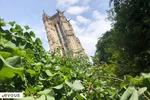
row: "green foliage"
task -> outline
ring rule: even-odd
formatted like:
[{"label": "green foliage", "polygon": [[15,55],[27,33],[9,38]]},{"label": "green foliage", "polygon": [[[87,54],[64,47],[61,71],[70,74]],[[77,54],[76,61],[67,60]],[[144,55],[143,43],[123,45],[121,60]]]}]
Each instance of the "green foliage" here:
[{"label": "green foliage", "polygon": [[119,77],[123,77],[123,75],[125,75],[129,74],[134,76],[138,75],[142,72],[150,72],[150,52],[149,54],[150,48],[150,34],[149,36],[150,30],[149,17],[150,11],[149,0],[137,0],[139,1],[131,0],[109,0],[113,3],[113,8],[109,11],[111,15],[110,16],[113,21],[113,28],[109,31],[104,34],[99,40],[97,44],[97,50],[95,54],[95,59],[99,59],[97,61],[99,62],[104,61],[109,64],[114,65],[116,69],[115,72]]},{"label": "green foliage", "polygon": [[150,97],[149,93],[150,94],[149,90],[150,92],[150,84],[149,86],[150,82],[150,74],[148,74],[142,73],[140,77],[136,76],[138,77],[133,78],[133,77],[128,75],[124,77],[124,81],[120,85],[123,90],[124,88],[128,87],[123,94],[121,98],[121,100],[148,100],[146,99],[150,100],[147,98],[150,98]]},{"label": "green foliage", "polygon": [[[110,100],[114,98],[113,96],[117,93],[117,89],[114,88],[115,84],[111,83],[112,78],[105,79],[105,77],[110,76],[114,73],[108,73],[107,69],[102,69],[98,66],[108,66],[104,64],[95,66],[94,67],[87,57],[79,56],[75,58],[71,58],[70,56],[66,57],[60,57],[56,54],[51,54],[43,49],[42,45],[42,41],[38,38],[36,38],[35,34],[28,26],[24,26],[25,30],[19,25],[14,22],[9,22],[10,26],[11,26],[9,30],[4,30],[2,26],[6,23],[1,19],[0,34],[0,91],[5,92],[24,92],[24,97],[22,100],[51,100],[95,100],[102,99],[102,100],[106,99]],[[103,75],[104,77],[99,77]]]},{"label": "green foliage", "polygon": [[[108,70],[118,77],[123,78],[124,75],[124,79],[122,83],[120,83],[120,88],[122,89],[117,88],[119,92],[117,93],[116,98],[121,98],[121,100],[149,100],[150,96],[149,89],[150,89],[149,74],[142,73],[144,72],[149,73],[150,71],[150,40],[150,34],[149,36],[150,30],[149,18],[150,14],[150,5],[149,7],[150,1],[148,0],[136,0],[138,1],[132,0],[110,0],[110,3],[114,6],[110,9],[109,14],[111,14],[109,17],[113,23],[112,26],[113,26],[111,30],[106,32],[102,37],[100,37],[97,43],[95,57],[94,55],[93,60],[95,65],[103,63],[107,63],[110,69]],[[139,77],[136,75],[140,75],[141,72],[141,76]],[[131,77],[133,76],[137,76],[135,78]]]},{"label": "green foliage", "polygon": [[27,30],[31,29],[29,27],[29,26],[28,27],[27,25],[23,27]]},{"label": "green foliage", "polygon": [[25,31],[22,27],[14,22],[9,23],[11,26],[9,30],[4,30],[2,26],[5,26],[5,22],[0,18],[1,23],[0,30],[0,92],[23,92],[24,96],[25,97],[19,100],[120,100],[118,99],[125,100],[137,100],[137,98],[140,100],[146,100],[146,98],[150,98],[150,85],[149,87],[150,81],[150,74],[142,73],[140,77],[133,78],[132,76],[128,75],[124,77],[124,80],[118,78],[114,73],[114,65],[109,65],[105,63],[98,63],[94,65],[89,61],[87,57],[79,56],[75,58],[71,58],[70,56],[65,57],[60,57],[56,54],[52,54],[44,50],[42,46],[42,41],[36,37],[34,32],[29,30],[31,28],[27,27]]}]

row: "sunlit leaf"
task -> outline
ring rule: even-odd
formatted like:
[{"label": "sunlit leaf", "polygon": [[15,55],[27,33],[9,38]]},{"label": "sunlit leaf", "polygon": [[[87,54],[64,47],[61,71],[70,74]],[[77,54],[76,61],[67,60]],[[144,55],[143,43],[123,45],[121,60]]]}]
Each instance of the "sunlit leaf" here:
[{"label": "sunlit leaf", "polygon": [[0,50],[0,55],[5,59],[13,55],[9,52],[1,51]]},{"label": "sunlit leaf", "polygon": [[80,100],[85,100],[86,98],[78,93],[77,92],[76,97],[77,99]]},{"label": "sunlit leaf", "polygon": [[35,100],[46,100],[46,99],[45,95],[40,96],[38,99]]},{"label": "sunlit leaf", "polygon": [[73,82],[73,86],[76,92],[77,91],[84,89],[84,86],[82,85],[80,80],[76,80]]},{"label": "sunlit leaf", "polygon": [[134,90],[129,100],[140,100],[138,98],[138,94],[137,90]]},{"label": "sunlit leaf", "polygon": [[31,28],[27,25],[25,26],[24,26],[26,30],[29,30]]},{"label": "sunlit leaf", "polygon": [[32,31],[30,31],[30,35],[35,38],[35,33]]},{"label": "sunlit leaf", "polygon": [[22,65],[21,58],[18,56],[12,56],[14,57],[10,57],[5,60],[12,66],[17,68],[22,67]]},{"label": "sunlit leaf", "polygon": [[67,80],[64,82],[71,88],[75,91],[78,91],[84,89],[83,85],[81,84],[80,80],[75,80],[73,83],[73,84]]},{"label": "sunlit leaf", "polygon": [[32,76],[32,75],[36,75],[36,72],[33,70],[29,69],[25,70]]},{"label": "sunlit leaf", "polygon": [[133,87],[128,87],[124,93],[123,94],[121,98],[121,100],[129,100],[129,99],[134,91],[135,91],[135,88]]},{"label": "sunlit leaf", "polygon": [[48,76],[53,76],[51,72],[48,70],[45,71]]},{"label": "sunlit leaf", "polygon": [[63,84],[60,84],[60,85],[53,87],[53,88],[57,89],[61,89],[63,86]]},{"label": "sunlit leaf", "polygon": [[142,87],[144,88],[140,88],[138,91],[138,95],[142,95],[147,89],[147,87]]},{"label": "sunlit leaf", "polygon": [[24,79],[23,72],[23,68],[22,67],[18,68],[17,69],[15,65],[14,67],[9,64],[6,60],[5,61],[1,55],[0,54],[0,58],[3,63],[3,65],[0,71],[0,77],[1,75],[0,80],[1,81],[6,81],[7,79],[11,79],[12,78],[17,74],[19,74],[23,81]]},{"label": "sunlit leaf", "polygon": [[18,30],[22,29],[20,25],[16,24],[15,29],[19,29]]},{"label": "sunlit leaf", "polygon": [[8,23],[12,26],[14,26],[16,22],[14,21]]},{"label": "sunlit leaf", "polygon": [[40,38],[36,38],[35,42],[39,44],[42,44],[42,40],[41,42]]},{"label": "sunlit leaf", "polygon": [[0,26],[6,26],[6,25],[3,19],[0,18]]},{"label": "sunlit leaf", "polygon": [[44,95],[42,94],[46,95],[47,100],[55,100],[54,95],[54,93],[52,89],[46,89],[46,90],[38,92],[38,94]]}]

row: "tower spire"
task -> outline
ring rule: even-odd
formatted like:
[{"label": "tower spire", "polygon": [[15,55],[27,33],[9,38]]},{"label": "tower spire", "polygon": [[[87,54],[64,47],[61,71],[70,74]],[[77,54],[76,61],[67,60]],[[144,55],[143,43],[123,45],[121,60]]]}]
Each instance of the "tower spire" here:
[{"label": "tower spire", "polygon": [[62,13],[64,13],[66,11],[64,10]]},{"label": "tower spire", "polygon": [[43,16],[42,14],[43,20],[44,21],[46,21],[48,19],[48,15],[46,14],[44,10],[43,11]]},{"label": "tower spire", "polygon": [[71,19],[69,19],[68,21],[69,23]]},{"label": "tower spire", "polygon": [[60,48],[60,53],[62,56],[66,56],[68,55],[68,51],[72,50],[71,51],[73,52],[72,56],[74,57],[79,54],[84,55],[82,56],[86,56],[86,55],[82,46],[78,39],[75,35],[73,30],[69,21],[72,19],[67,20],[67,18],[63,15],[64,11],[62,13],[59,9],[55,9],[57,10],[57,13],[50,17],[43,11],[43,19],[45,27],[47,34],[47,39],[48,37],[50,47],[52,52],[56,52],[57,48]]},{"label": "tower spire", "polygon": [[43,9],[43,14],[45,14],[45,11]]},{"label": "tower spire", "polygon": [[58,9],[56,9],[58,13],[62,12]]}]

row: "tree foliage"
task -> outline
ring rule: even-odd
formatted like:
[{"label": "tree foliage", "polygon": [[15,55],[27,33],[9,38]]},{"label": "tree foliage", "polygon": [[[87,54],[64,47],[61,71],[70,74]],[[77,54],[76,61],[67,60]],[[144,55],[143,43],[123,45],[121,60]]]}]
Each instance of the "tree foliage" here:
[{"label": "tree foliage", "polygon": [[114,21],[112,29],[104,34],[102,38],[100,38],[97,44],[97,49],[96,54],[95,56],[101,61],[111,62],[111,63],[115,64],[116,69],[116,73],[118,76],[122,76],[126,74],[135,75],[133,76],[138,75],[142,72],[150,72],[150,33],[150,17],[149,19],[150,13],[150,1],[148,0],[111,0],[113,7],[110,12],[114,11],[113,12],[113,15],[111,15],[112,20]]},{"label": "tree foliage", "polygon": [[0,92],[23,92],[24,96],[23,100],[118,100],[120,99],[125,100],[129,100],[126,98],[140,98],[146,100],[145,97],[150,98],[150,92],[149,94],[150,88],[149,86],[150,82],[150,74],[146,74],[144,73],[139,77],[134,78],[129,75],[122,79],[117,78],[113,72],[114,68],[104,63],[94,65],[85,57],[79,56],[75,58],[65,57],[66,58],[61,57],[57,54],[52,54],[44,50],[41,40],[35,36],[34,32],[30,30],[29,26],[22,27],[14,22],[9,22],[10,26],[10,30],[4,29],[6,25],[3,19],[0,19]]},{"label": "tree foliage", "polygon": [[[85,57],[79,55],[79,56],[75,58],[71,58],[71,56],[66,57],[62,57],[58,54],[51,53],[44,50],[42,46],[42,41],[36,37],[35,33],[31,31],[29,26],[24,26],[24,28],[14,22],[9,22],[10,29],[6,29],[6,24],[3,19],[0,19],[0,92],[23,92],[24,96],[23,100],[121,100],[150,100],[150,73],[144,73],[138,74],[141,72],[149,72],[149,44],[149,20],[148,15],[150,4],[148,0],[145,1],[145,3],[141,0],[136,1],[132,0],[114,0],[114,9],[115,13],[113,17],[115,22],[113,29],[105,33],[99,40],[97,44],[97,50],[94,59],[95,64],[93,64]],[[126,12],[131,12],[128,16]],[[136,75],[140,75],[135,77],[130,75]],[[139,16],[136,14],[143,14]]]},{"label": "tree foliage", "polygon": [[[104,73],[108,71],[98,66],[93,66],[91,62],[85,57],[79,56],[75,58],[67,57],[62,57],[58,54],[52,54],[44,50],[41,40],[35,36],[34,32],[30,30],[29,26],[22,27],[14,22],[9,22],[10,28],[9,30],[5,29],[6,25],[3,19],[0,19],[0,92],[23,92],[24,96],[23,100],[35,100],[33,99],[42,100],[81,100],[88,99],[86,100],[105,99],[110,99],[114,97],[117,92],[114,87],[116,85],[111,83],[112,79],[108,78],[107,81],[105,78],[113,75],[113,73]],[[105,64],[100,66],[106,66]]]}]

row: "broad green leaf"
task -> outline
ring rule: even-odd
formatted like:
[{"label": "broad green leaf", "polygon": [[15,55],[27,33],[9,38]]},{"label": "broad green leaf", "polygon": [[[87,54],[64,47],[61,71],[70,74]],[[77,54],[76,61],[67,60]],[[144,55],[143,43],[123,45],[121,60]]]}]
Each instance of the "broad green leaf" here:
[{"label": "broad green leaf", "polygon": [[1,51],[0,50],[0,55],[5,59],[13,55],[9,52]]},{"label": "broad green leaf", "polygon": [[83,97],[83,95],[78,94],[80,93],[76,93],[76,98],[79,100],[85,100],[87,98]]},{"label": "broad green leaf", "polygon": [[36,69],[36,70],[40,71],[41,67],[42,65],[43,67],[43,63],[37,62],[39,63],[35,63],[33,64]]},{"label": "broad green leaf", "polygon": [[30,31],[30,36],[31,36],[35,38],[35,33],[32,31]]},{"label": "broad green leaf", "polygon": [[47,68],[51,68],[52,66],[51,62],[50,64],[46,64],[45,67]]},{"label": "broad green leaf", "polygon": [[46,98],[44,94],[37,99],[35,100],[46,100]]},{"label": "broad green leaf", "polygon": [[82,85],[80,80],[76,80],[73,82],[73,86],[76,92],[77,91],[84,89],[83,85]]},{"label": "broad green leaf", "polygon": [[33,70],[29,69],[25,70],[32,76],[32,75],[36,75],[36,72]]},{"label": "broad green leaf", "polygon": [[124,93],[123,94],[120,100],[129,100],[129,99],[134,91],[136,89],[133,87],[128,87]]},{"label": "broad green leaf", "polygon": [[16,48],[12,50],[14,50],[14,52],[15,52],[21,57],[22,57],[26,56],[26,52],[23,50],[18,49],[20,48]]},{"label": "broad green leaf", "polygon": [[142,74],[143,78],[150,78],[150,73],[146,74],[148,73],[142,73],[141,76]]},{"label": "broad green leaf", "polygon": [[15,29],[20,30],[22,29],[20,25],[16,24]]},{"label": "broad green leaf", "polygon": [[38,91],[42,89],[43,87],[43,85],[36,85],[36,87],[34,87],[34,90]]},{"label": "broad green leaf", "polygon": [[20,25],[16,24],[15,27],[15,35],[22,36],[23,34],[23,30]]},{"label": "broad green leaf", "polygon": [[15,32],[17,30],[14,28],[10,28],[11,33],[12,32]]},{"label": "broad green leaf", "polygon": [[12,48],[12,49],[17,47],[16,46],[16,45],[10,41],[3,41],[2,45],[5,47]]},{"label": "broad green leaf", "polygon": [[50,89],[46,89],[37,93],[40,94],[49,94],[49,93],[53,95],[52,91],[54,90]]},{"label": "broad green leaf", "polygon": [[73,88],[73,84],[67,80],[65,80],[65,83],[71,88]]},{"label": "broad green leaf", "polygon": [[123,88],[128,85],[129,85],[129,82],[130,84],[132,79],[133,81],[133,77],[129,75],[125,75],[124,77],[124,81],[121,83],[120,87]]},{"label": "broad green leaf", "polygon": [[53,87],[53,88],[57,89],[61,89],[63,86],[63,84],[60,84],[60,85]]},{"label": "broad green leaf", "polygon": [[54,95],[55,95],[52,89],[46,89],[46,90],[38,92],[38,94],[44,95],[42,94],[46,95],[47,100],[55,100]]},{"label": "broad green leaf", "polygon": [[40,38],[36,38],[35,42],[39,44],[42,44],[42,40],[41,42]]},{"label": "broad green leaf", "polygon": [[40,66],[45,65],[43,63],[39,62],[38,63],[34,63],[32,64],[36,66]]},{"label": "broad green leaf", "polygon": [[51,72],[48,70],[45,71],[48,76],[53,76]]},{"label": "broad green leaf", "polygon": [[10,65],[16,68],[22,67],[22,65],[21,58],[18,56],[12,56],[14,57],[10,57],[5,60],[10,64],[8,65]]},{"label": "broad green leaf", "polygon": [[0,79],[0,83],[2,81],[6,81],[7,79],[11,79],[12,78],[17,74],[19,74],[22,79],[23,80],[24,80],[23,71],[24,69],[22,67],[18,68],[13,67],[5,60],[4,59],[0,54],[0,58],[3,63],[4,63],[3,66],[0,67],[2,67],[0,71],[0,77],[1,75]]},{"label": "broad green leaf", "polygon": [[23,27],[27,30],[28,30],[31,28],[27,25]]},{"label": "broad green leaf", "polygon": [[147,89],[147,87],[142,87],[144,88],[140,88],[138,91],[138,94],[139,96],[143,94]]},{"label": "broad green leaf", "polygon": [[47,100],[55,100],[54,96],[52,96],[49,94],[46,95]]},{"label": "broad green leaf", "polygon": [[9,41],[11,41],[15,38],[10,34],[12,33],[8,32],[7,33],[5,36],[5,39]]},{"label": "broad green leaf", "polygon": [[133,84],[142,84],[143,79],[138,77],[136,77],[133,79],[131,80],[135,83]]},{"label": "broad green leaf", "polygon": [[72,83],[71,83],[67,80],[65,80],[65,83],[71,88],[75,91],[78,91],[84,89],[83,85],[81,84],[80,80],[75,80],[72,85]]},{"label": "broad green leaf", "polygon": [[30,33],[29,32],[25,32],[24,35],[27,40],[28,38],[28,41],[32,41],[31,38]]},{"label": "broad green leaf", "polygon": [[133,92],[131,98],[128,100],[138,100],[138,94],[137,90],[133,90],[135,91]]},{"label": "broad green leaf", "polygon": [[0,18],[0,26],[6,26],[6,25],[3,19]]},{"label": "broad green leaf", "polygon": [[47,80],[45,77],[45,79],[41,77],[39,77],[40,82],[41,81],[43,81]]},{"label": "broad green leaf", "polygon": [[59,70],[60,68],[61,67],[57,66],[56,65],[55,70]]},{"label": "broad green leaf", "polygon": [[13,21],[8,23],[12,26],[15,26],[13,25],[17,22]]}]

